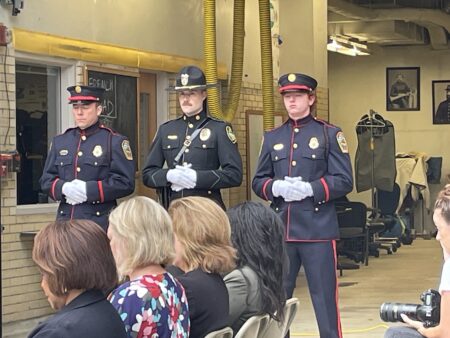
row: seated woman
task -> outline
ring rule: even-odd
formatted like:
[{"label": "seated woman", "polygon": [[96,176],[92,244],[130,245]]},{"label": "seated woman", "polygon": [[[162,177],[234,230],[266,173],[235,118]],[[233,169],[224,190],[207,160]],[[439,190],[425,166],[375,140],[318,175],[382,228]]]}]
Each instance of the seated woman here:
[{"label": "seated woman", "polygon": [[174,264],[185,273],[178,274],[177,278],[185,288],[189,306],[189,312],[191,323],[191,329],[190,338],[201,338],[213,331],[226,327],[228,323],[227,319],[229,310],[227,289],[221,275],[232,270],[235,265],[234,261],[235,253],[230,241],[230,227],[227,215],[219,205],[210,199],[199,197],[188,197],[174,200],[168,209],[173,221],[175,237],[175,247],[176,255]]},{"label": "seated woman", "polygon": [[55,221],[41,229],[35,238],[32,256],[42,275],[41,286],[52,308],[57,310],[56,314],[37,326],[27,337],[40,338],[77,338],[81,337],[90,338],[106,337],[125,338],[126,334],[122,321],[114,308],[106,299],[105,294],[116,286],[117,280],[116,268],[106,235],[100,226],[91,221],[86,220]]},{"label": "seated woman", "polygon": [[385,334],[385,338],[409,338],[420,337],[439,338],[450,337],[450,184],[447,184],[444,189],[439,192],[435,204],[435,208],[433,216],[433,220],[437,228],[437,234],[436,238],[440,243],[443,250],[444,264],[441,276],[441,282],[439,288],[439,293],[441,294],[440,311],[440,321],[438,325],[434,327],[425,328],[422,322],[413,320],[402,314],[401,315],[404,322],[410,325],[410,327],[399,326],[389,328]]},{"label": "seated woman", "polygon": [[231,227],[231,239],[234,246],[237,250],[237,268],[225,276],[224,280],[228,289],[230,306],[229,323],[235,333],[240,329],[247,319],[254,315],[267,314],[277,320],[281,320],[284,314],[285,296],[283,286],[283,278],[287,272],[287,257],[284,240],[284,227],[280,218],[268,207],[260,203],[248,201],[235,206],[228,211]]},{"label": "seated woman", "polygon": [[172,262],[174,255],[174,239],[171,219],[164,208],[150,198],[139,196],[124,201],[110,214],[109,221],[108,236],[119,274],[128,277],[129,281],[125,282],[112,292],[109,300],[117,310],[125,324],[125,328],[129,337],[189,337],[189,316],[186,296],[182,286],[173,276],[164,269],[164,265]]}]

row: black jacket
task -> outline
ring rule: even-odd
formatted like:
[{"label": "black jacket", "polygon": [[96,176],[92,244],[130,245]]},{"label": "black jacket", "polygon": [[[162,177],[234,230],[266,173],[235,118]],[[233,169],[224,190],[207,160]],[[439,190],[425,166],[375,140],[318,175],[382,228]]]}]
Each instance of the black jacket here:
[{"label": "black jacket", "polygon": [[88,290],[78,296],[54,315],[45,321],[41,323],[29,334],[28,338],[99,338],[103,337],[114,338],[125,338],[127,337],[123,322],[116,310],[106,299],[101,291],[95,290]]}]

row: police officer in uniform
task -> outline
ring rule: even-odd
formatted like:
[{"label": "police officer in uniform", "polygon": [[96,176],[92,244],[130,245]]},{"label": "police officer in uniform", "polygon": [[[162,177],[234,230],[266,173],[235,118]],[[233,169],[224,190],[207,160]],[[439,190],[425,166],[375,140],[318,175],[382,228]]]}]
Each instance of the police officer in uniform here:
[{"label": "police officer in uniform", "polygon": [[[179,102],[183,113],[182,117],[166,122],[160,126],[155,137],[148,155],[143,173],[143,181],[146,186],[166,191],[168,196],[161,203],[167,208],[170,201],[182,197],[195,195],[214,199],[222,208],[226,208],[221,197],[220,189],[238,186],[242,183],[242,161],[238,150],[236,138],[230,124],[207,116],[206,91],[208,86],[204,74],[198,67],[188,66],[181,69],[176,78],[176,84],[173,89],[178,92]],[[167,167],[163,167],[166,162]]]},{"label": "police officer in uniform", "polygon": [[279,78],[279,87],[289,119],[279,127],[265,133],[256,172],[252,184],[253,189],[258,196],[271,202],[271,206],[279,215],[285,223],[285,237],[290,263],[289,271],[285,284],[287,298],[292,297],[298,272],[302,264],[305,271],[320,333],[321,338],[342,337],[337,299],[336,256],[336,241],[339,237],[337,218],[333,200],[352,191],[352,169],[346,141],[342,132],[339,128],[313,117],[310,113],[315,112],[316,98],[315,90],[317,85],[317,81],[308,75],[290,73]]},{"label": "police officer in uniform", "polygon": [[100,225],[106,232],[108,224],[108,215],[111,209],[117,205],[116,199],[129,195],[134,191],[135,166],[129,142],[127,138],[102,125],[98,120],[102,110],[102,96],[105,89],[88,86],[73,86],[66,89],[70,92],[69,103],[73,104],[72,111],[76,126],[67,130],[54,138],[50,147],[43,174],[40,180],[41,189],[53,199],[60,202],[57,214],[57,219],[89,219]]}]

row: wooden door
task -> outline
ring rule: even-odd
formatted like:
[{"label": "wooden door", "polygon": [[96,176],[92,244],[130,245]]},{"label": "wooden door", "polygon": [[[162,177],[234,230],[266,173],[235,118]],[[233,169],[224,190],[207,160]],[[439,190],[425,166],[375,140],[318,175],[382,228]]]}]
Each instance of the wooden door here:
[{"label": "wooden door", "polygon": [[142,171],[153,139],[157,129],[156,95],[156,74],[141,73],[139,79],[139,143],[138,166],[137,194],[150,197],[151,198],[156,199],[156,194],[155,190],[144,186],[142,179]]}]

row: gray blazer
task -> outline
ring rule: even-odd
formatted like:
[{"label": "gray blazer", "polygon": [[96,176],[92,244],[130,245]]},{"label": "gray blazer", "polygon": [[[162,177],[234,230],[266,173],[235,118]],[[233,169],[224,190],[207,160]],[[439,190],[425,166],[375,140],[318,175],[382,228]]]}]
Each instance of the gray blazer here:
[{"label": "gray blazer", "polygon": [[228,290],[229,298],[229,317],[228,321],[234,332],[236,334],[249,317],[262,313],[261,294],[259,287],[258,278],[257,274],[252,269],[245,265],[243,268],[235,269],[224,277],[225,284]]}]

